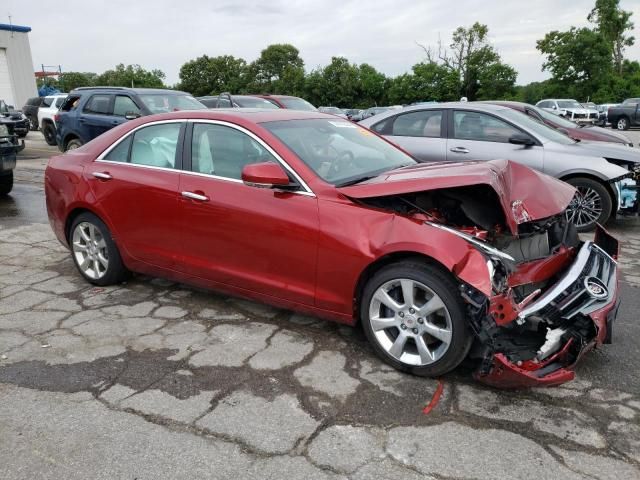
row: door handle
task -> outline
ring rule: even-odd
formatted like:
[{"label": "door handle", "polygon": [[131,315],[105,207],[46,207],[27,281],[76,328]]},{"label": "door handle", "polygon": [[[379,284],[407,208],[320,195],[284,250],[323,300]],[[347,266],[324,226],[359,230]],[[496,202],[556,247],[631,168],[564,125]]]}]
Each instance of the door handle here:
[{"label": "door handle", "polygon": [[103,180],[110,180],[113,178],[109,173],[103,172],[93,172],[92,175],[96,178]]},{"label": "door handle", "polygon": [[469,150],[467,148],[463,147],[455,147],[450,149],[450,151],[454,153],[460,153],[465,154],[469,153]]},{"label": "door handle", "polygon": [[184,197],[194,200],[205,202],[209,201],[209,199],[207,196],[193,192],[185,191],[180,194]]}]

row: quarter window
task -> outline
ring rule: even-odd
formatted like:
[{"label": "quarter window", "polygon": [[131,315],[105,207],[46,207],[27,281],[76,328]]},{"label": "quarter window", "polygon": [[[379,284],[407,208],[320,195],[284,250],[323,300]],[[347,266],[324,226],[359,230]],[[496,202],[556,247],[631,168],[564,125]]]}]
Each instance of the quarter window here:
[{"label": "quarter window", "polygon": [[511,136],[521,132],[507,123],[492,116],[478,112],[462,111],[454,111],[454,138],[458,139],[495,142],[502,143],[508,143]]},{"label": "quarter window", "polygon": [[129,153],[132,137],[130,134],[126,139],[123,140],[104,157],[105,161],[106,160],[117,162],[128,162]]},{"label": "quarter window", "polygon": [[391,135],[398,136],[425,137],[440,137],[441,133],[441,129],[442,111],[436,110],[424,110],[398,115],[395,119],[393,123]]},{"label": "quarter window", "polygon": [[276,162],[275,158],[259,143],[246,134],[234,128],[215,124],[194,124],[191,149],[192,153],[191,167],[194,172],[240,180],[243,167],[249,164],[269,161]]},{"label": "quarter window", "polygon": [[111,98],[110,95],[93,95],[89,100],[83,109],[84,113],[103,114],[110,114],[110,102]]},{"label": "quarter window", "polygon": [[136,114],[140,114],[140,110],[130,97],[122,95],[118,95],[115,97],[114,108],[114,115],[123,117],[130,113]]}]

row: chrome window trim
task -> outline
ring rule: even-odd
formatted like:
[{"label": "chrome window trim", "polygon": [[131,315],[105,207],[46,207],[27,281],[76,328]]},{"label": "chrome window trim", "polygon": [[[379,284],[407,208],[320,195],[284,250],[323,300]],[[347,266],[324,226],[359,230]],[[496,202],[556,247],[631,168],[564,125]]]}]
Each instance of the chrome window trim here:
[{"label": "chrome window trim", "polygon": [[95,162],[118,165],[124,165],[133,167],[172,172],[176,172],[182,174],[200,176],[235,183],[245,184],[242,180],[180,169],[135,164],[128,162],[117,162],[103,158],[106,156],[122,142],[139,130],[146,127],[160,124],[175,123],[201,123],[216,124],[233,128],[246,134],[266,149],[287,171],[291,173],[304,189],[304,191],[298,191],[280,190],[289,193],[306,196],[317,197],[314,193],[303,179],[266,143],[252,132],[235,124],[223,121],[204,119],[173,119],[169,120],[160,120],[143,124],[133,129],[108,147],[96,158]]},{"label": "chrome window trim", "polygon": [[[247,135],[263,147],[293,176],[304,189],[304,191],[292,191],[286,190],[287,192],[307,195],[315,197],[316,196],[307,184],[287,162],[265,142],[259,137],[247,129],[238,125],[225,121],[205,119],[188,119],[187,122],[195,124],[210,124],[219,125],[232,128],[241,132]],[[184,173],[191,174],[196,174],[219,179],[243,183],[242,180],[218,176],[183,170]]]}]

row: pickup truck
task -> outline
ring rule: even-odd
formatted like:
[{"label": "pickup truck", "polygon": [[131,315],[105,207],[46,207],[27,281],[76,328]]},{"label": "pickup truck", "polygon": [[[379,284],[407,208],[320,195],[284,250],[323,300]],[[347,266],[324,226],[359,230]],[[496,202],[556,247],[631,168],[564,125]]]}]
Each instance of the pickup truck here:
[{"label": "pickup truck", "polygon": [[23,140],[19,140],[18,136],[15,132],[16,122],[9,118],[0,116],[0,197],[5,196],[10,193],[13,187],[13,171],[16,165],[16,159],[17,153],[23,149],[25,145]]},{"label": "pickup truck", "polygon": [[628,98],[621,105],[609,107],[607,115],[608,120],[611,124],[612,128],[616,128],[619,130],[626,130],[633,126],[640,126],[640,98]]}]

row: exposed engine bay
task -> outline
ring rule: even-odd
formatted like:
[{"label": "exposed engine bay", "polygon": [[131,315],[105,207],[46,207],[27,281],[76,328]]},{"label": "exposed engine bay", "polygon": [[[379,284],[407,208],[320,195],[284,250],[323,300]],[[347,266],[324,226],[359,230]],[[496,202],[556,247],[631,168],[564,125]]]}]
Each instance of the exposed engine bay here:
[{"label": "exposed engine bay", "polygon": [[617,242],[599,226],[595,242],[582,242],[564,213],[531,222],[524,204],[512,203],[512,213],[518,220],[517,235],[507,228],[504,209],[495,191],[487,185],[469,186],[395,195],[361,200],[365,204],[423,220],[429,225],[448,230],[465,238],[485,254],[493,288],[492,295],[488,296],[462,281],[459,291],[467,305],[468,319],[476,338],[469,356],[481,364],[475,375],[487,383],[501,386],[554,385],[574,378],[571,368],[582,354],[597,343],[606,343],[603,332],[610,332],[604,318],[599,325],[592,314],[615,300]]}]

